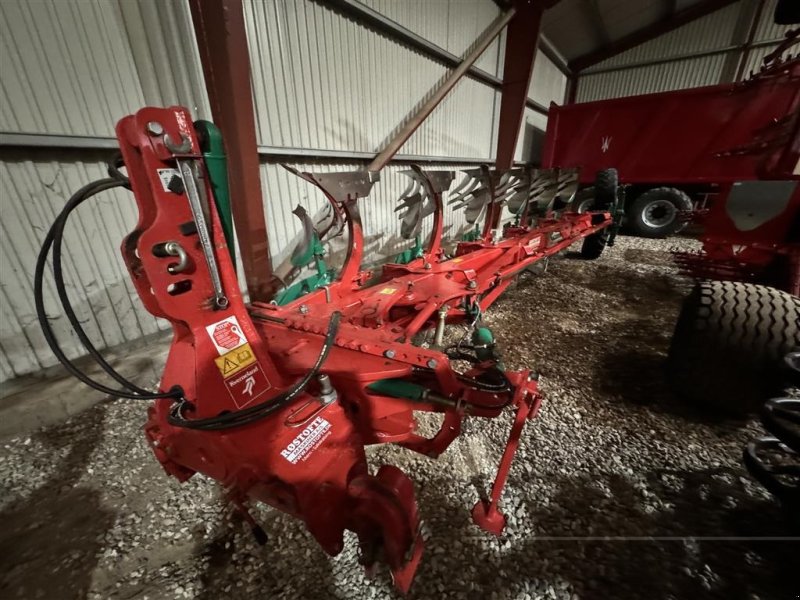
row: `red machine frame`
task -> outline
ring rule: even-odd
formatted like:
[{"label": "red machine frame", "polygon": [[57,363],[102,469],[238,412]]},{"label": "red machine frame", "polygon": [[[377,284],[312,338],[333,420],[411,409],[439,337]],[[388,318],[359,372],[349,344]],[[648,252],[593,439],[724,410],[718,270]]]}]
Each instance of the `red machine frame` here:
[{"label": "red machine frame", "polygon": [[[408,589],[424,548],[412,481],[396,467],[385,465],[370,475],[364,449],[367,444],[394,443],[433,458],[441,454],[459,433],[463,416],[496,417],[509,405],[517,412],[489,499],[476,503],[472,518],[484,529],[498,535],[506,524],[498,503],[525,420],[535,416],[541,400],[535,374],[528,370],[504,372],[505,388],[482,383],[487,373],[498,373],[496,361],[488,360],[458,374],[444,352],[412,345],[412,336],[436,324],[436,316],[446,307],[448,322],[464,321],[468,311],[484,311],[523,269],[612,224],[609,212],[551,214],[531,226],[508,228],[503,239],[459,244],[456,257],[448,259],[441,254],[442,190],[432,192],[436,202],[434,234],[426,256],[407,265],[386,265],[376,285],[365,285],[369,275],[359,270],[364,246],[357,201],[367,196],[375,178],[365,171],[347,174],[301,174],[323,191],[335,210],[344,213],[351,246],[338,280],[283,307],[257,301],[246,307],[231,262],[188,111],[180,107],[144,109],[118,122],[117,134],[140,215],[136,229],[123,242],[122,253],[138,292],[149,312],[172,322],[174,335],[160,389],[182,389],[183,401],[157,400],[149,412],[146,433],[155,454],[167,472],[183,481],[198,471],[222,483],[232,501],[252,524],[245,505],[248,500],[259,500],[299,518],[331,556],[342,550],[344,529],[358,533],[364,565],[371,566],[381,555],[400,590]],[[207,233],[225,294],[224,303],[215,288],[213,271],[203,250],[203,231],[190,207],[192,190],[206,199]],[[386,379],[412,381],[426,391],[415,399],[378,394],[369,386]],[[415,411],[444,413],[441,429],[430,439],[416,434]],[[155,250],[170,241],[179,244],[186,252],[186,267],[176,272],[173,258]],[[267,408],[264,417],[216,429],[219,420],[254,413]],[[299,385],[310,372],[317,378]]]}]

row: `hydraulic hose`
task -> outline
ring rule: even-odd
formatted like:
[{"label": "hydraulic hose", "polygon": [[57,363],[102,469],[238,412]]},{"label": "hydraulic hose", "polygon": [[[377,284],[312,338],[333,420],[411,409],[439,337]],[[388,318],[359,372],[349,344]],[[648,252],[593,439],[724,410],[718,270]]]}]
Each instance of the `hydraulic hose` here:
[{"label": "hydraulic hose", "polygon": [[[82,202],[103,191],[117,187],[129,187],[127,180],[118,170],[118,165],[115,169],[118,176],[87,184],[72,196],[47,233],[37,260],[34,276],[34,301],[37,317],[46,341],[56,357],[68,372],[87,385],[105,394],[131,399],[152,399],[181,397],[182,393],[177,389],[164,393],[152,393],[137,386],[125,378],[106,362],[88,338],[72,308],[64,285],[61,261],[61,249],[64,227],[69,216]],[[72,326],[85,348],[106,373],[127,389],[123,390],[112,389],[94,380],[69,360],[61,348],[50,325],[44,305],[43,286],[44,273],[51,248],[53,249],[53,267],[57,293]]]}]

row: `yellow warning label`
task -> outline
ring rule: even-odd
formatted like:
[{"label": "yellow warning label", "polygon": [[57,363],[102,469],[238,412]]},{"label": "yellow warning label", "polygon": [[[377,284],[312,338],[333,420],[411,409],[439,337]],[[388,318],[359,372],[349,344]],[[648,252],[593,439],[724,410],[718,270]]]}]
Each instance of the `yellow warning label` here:
[{"label": "yellow warning label", "polygon": [[453,258],[450,262],[454,263],[458,263],[462,261],[464,259],[461,257],[455,257],[457,258]]},{"label": "yellow warning label", "polygon": [[390,295],[396,292],[398,288],[388,287],[384,288],[379,291],[379,294]]},{"label": "yellow warning label", "polygon": [[252,364],[256,360],[249,343],[246,343],[219,357],[214,359],[222,375],[227,378],[237,373],[244,368]]}]

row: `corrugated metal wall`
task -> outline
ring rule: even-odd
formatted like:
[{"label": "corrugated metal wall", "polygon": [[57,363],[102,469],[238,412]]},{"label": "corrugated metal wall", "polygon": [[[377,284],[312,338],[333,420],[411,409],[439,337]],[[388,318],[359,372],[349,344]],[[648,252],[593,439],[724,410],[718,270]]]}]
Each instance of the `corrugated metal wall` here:
[{"label": "corrugated metal wall", "polygon": [[[583,72],[579,78],[576,101],[581,102],[709,85],[720,83],[727,61],[731,56],[737,65],[742,53],[740,49],[731,49],[744,41],[736,39],[737,22],[746,10],[747,4],[741,1],[597,64]],[[776,0],[768,0],[760,18],[754,39],[756,45],[782,38],[789,27],[773,25],[772,18]],[[771,43],[751,49],[746,64],[745,75],[760,66],[761,59],[778,44]]]},{"label": "corrugated metal wall", "polygon": [[[0,1],[0,133],[111,137],[116,120],[146,105],[187,105],[199,119],[211,117],[186,0],[82,0],[78,2]],[[259,144],[275,148],[376,152],[446,71],[441,65],[311,0],[244,0],[251,60]],[[104,174],[104,151],[7,148],[0,151],[0,382],[56,364],[39,331],[33,310],[32,277],[36,253],[50,223],[71,192]],[[66,276],[77,312],[93,341],[101,348],[123,344],[166,327],[142,309],[117,250],[122,239],[136,224],[136,208],[129,194],[113,192],[92,205],[94,210],[80,209],[67,234]],[[465,78],[402,149],[402,153],[487,160],[493,157],[500,95],[484,84]],[[364,3],[445,49],[460,56],[499,12],[492,0],[439,0],[435,2],[374,0]],[[290,209],[300,202],[313,214],[321,210],[324,202],[316,190],[265,158],[261,167],[271,252],[276,266],[285,262],[301,229]],[[403,248],[393,204],[406,185],[399,166],[391,164],[362,208],[370,261],[379,261]],[[544,56],[538,56],[530,95],[542,104],[563,100],[566,79]],[[502,35],[477,62],[480,68],[502,77]],[[544,129],[546,118],[528,108],[517,157],[529,156],[530,128]],[[70,358],[82,353],[61,317],[53,325]],[[356,169],[360,163],[316,162],[298,167],[315,171]],[[60,314],[53,287],[45,289],[47,312]],[[462,214],[447,213],[447,225],[452,233],[464,226]]]}]

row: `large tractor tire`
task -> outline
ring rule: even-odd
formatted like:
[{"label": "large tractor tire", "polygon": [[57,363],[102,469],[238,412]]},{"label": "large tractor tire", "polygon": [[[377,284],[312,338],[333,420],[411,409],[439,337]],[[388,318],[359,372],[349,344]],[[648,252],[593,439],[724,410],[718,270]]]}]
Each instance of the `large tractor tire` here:
[{"label": "large tractor tire", "polygon": [[594,199],[593,210],[607,210],[615,205],[617,197],[619,183],[618,178],[618,173],[616,169],[612,168],[602,170],[597,172],[594,185]]},{"label": "large tractor tire", "polygon": [[684,302],[672,340],[667,363],[667,375],[674,390],[689,400],[734,415],[743,416],[759,408],[779,383],[782,357],[800,344],[800,299],[789,294],[766,286],[726,281],[704,281],[697,284]]},{"label": "large tractor tire", "polygon": [[690,197],[684,192],[676,188],[664,187],[650,189],[634,200],[626,211],[626,223],[632,232],[640,237],[655,238],[665,237],[679,231],[688,223],[680,218],[680,212],[693,210],[693,204]]},{"label": "large tractor tire", "polygon": [[584,238],[580,252],[582,258],[588,260],[595,260],[601,256],[607,244],[608,235],[605,230],[601,230]]},{"label": "large tractor tire", "polygon": [[575,212],[582,213],[590,211],[608,210],[614,206],[617,198],[618,180],[618,173],[616,169],[611,168],[598,171],[596,174],[594,183],[591,187],[585,188],[577,193],[572,203],[572,208]]}]

